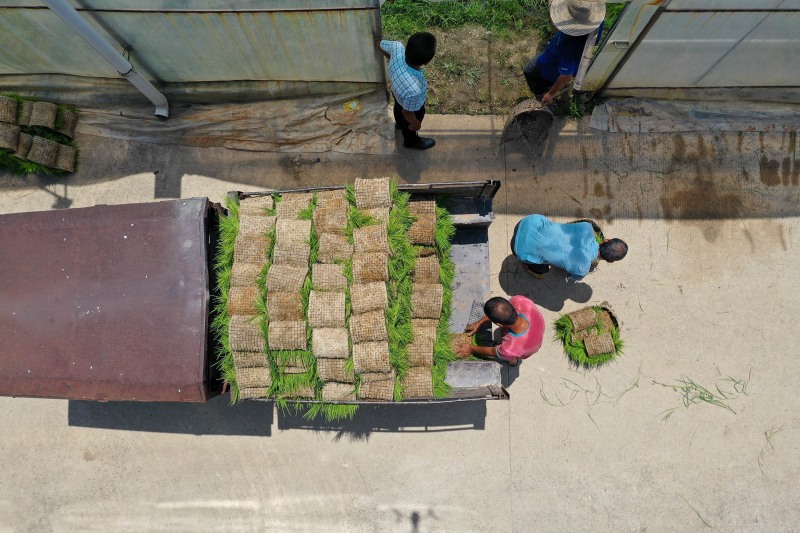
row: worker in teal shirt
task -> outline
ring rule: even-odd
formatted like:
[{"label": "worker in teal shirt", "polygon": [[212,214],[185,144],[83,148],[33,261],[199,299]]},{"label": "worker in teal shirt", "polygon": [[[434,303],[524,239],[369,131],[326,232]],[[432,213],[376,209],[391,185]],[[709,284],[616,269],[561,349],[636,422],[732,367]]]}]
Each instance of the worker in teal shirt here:
[{"label": "worker in teal shirt", "polygon": [[571,278],[579,280],[588,274],[600,259],[612,262],[623,259],[627,253],[628,248],[626,243],[619,239],[610,239],[598,244],[592,224],[588,222],[576,222],[564,224],[556,223],[541,215],[531,215],[522,219],[515,228],[511,243],[512,252],[526,267],[528,271],[538,278],[542,278],[549,271],[551,264],[569,273]]}]

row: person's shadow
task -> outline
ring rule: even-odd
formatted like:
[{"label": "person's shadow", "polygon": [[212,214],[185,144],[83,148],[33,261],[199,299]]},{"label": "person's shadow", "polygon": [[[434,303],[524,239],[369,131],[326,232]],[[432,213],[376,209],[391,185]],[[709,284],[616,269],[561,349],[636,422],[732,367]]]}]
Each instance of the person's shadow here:
[{"label": "person's shadow", "polygon": [[527,271],[517,258],[512,253],[503,262],[499,278],[501,287],[505,293],[511,296],[516,295],[522,295],[528,297],[537,305],[552,311],[561,311],[566,301],[570,300],[579,303],[585,303],[591,299],[593,292],[590,286],[583,282],[577,282],[568,278],[568,273],[553,266],[543,279],[537,279]]}]

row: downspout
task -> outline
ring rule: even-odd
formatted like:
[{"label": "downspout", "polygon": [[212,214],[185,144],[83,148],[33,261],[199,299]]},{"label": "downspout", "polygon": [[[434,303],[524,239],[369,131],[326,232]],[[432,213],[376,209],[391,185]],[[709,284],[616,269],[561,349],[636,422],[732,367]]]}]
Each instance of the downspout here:
[{"label": "downspout", "polygon": [[109,64],[115,68],[119,75],[125,78],[155,105],[155,116],[167,118],[169,114],[169,105],[166,97],[160,92],[145,78],[113,47],[92,27],[88,24],[66,0],[42,0],[42,2],[54,12],[67,24],[71,27],[99,53]]},{"label": "downspout", "polygon": [[580,90],[582,83],[590,64],[596,42],[599,28],[588,35],[584,48],[578,70],[576,74],[573,89],[576,91]]}]

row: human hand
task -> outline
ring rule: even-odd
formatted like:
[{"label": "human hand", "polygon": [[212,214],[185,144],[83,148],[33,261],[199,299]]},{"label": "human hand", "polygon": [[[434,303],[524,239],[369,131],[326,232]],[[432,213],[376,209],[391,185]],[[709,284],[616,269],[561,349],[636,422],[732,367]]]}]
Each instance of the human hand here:
[{"label": "human hand", "polygon": [[552,105],[553,101],[553,95],[548,92],[543,95],[541,101],[544,106],[547,106]]},{"label": "human hand", "polygon": [[455,350],[458,358],[464,358],[472,355],[471,345],[465,343],[461,343]]},{"label": "human hand", "polygon": [[476,321],[478,322],[471,323],[466,326],[464,330],[465,333],[471,336],[473,336],[477,333],[479,329],[480,321]]},{"label": "human hand", "polygon": [[415,122],[409,122],[409,129],[412,131],[417,131],[421,129],[421,122],[417,121],[413,121]]}]

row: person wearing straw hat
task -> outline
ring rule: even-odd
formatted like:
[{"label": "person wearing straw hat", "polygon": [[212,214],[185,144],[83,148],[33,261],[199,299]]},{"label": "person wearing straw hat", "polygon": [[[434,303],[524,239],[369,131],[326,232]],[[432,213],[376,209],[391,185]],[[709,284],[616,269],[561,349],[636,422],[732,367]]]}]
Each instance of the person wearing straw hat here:
[{"label": "person wearing straw hat", "polygon": [[597,30],[597,43],[600,39],[605,15],[605,3],[601,1],[573,0],[550,0],[549,11],[551,21],[558,31],[548,44],[543,53],[531,59],[522,71],[531,91],[546,106],[551,105],[555,96],[559,94],[567,86],[577,73],[588,36]]}]

